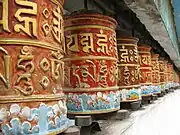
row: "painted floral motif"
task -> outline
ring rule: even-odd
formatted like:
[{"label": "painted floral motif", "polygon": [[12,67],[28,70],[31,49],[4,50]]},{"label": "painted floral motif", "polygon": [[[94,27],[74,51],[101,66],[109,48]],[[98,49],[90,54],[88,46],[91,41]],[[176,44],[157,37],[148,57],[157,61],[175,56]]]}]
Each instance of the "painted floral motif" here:
[{"label": "painted floral motif", "polygon": [[[22,108],[17,104],[13,104],[11,105],[9,110],[7,110],[3,108],[0,110],[0,122],[2,122],[1,127],[3,134],[4,135],[22,135],[26,134],[30,135],[41,134],[45,134],[59,130],[62,130],[68,127],[71,123],[69,119],[67,119],[66,115],[67,109],[65,104],[61,101],[58,102],[58,103],[52,106],[49,106],[43,103],[40,104],[39,108],[30,108],[26,106]],[[7,121],[10,121],[8,125]]]},{"label": "painted floral motif", "polygon": [[161,91],[165,91],[165,89],[164,84],[160,85],[159,86]]},{"label": "painted floral motif", "polygon": [[165,89],[169,89],[170,87],[170,83],[165,83],[167,84],[163,84],[165,85]]},{"label": "painted floral motif", "polygon": [[161,93],[161,89],[160,86],[152,86],[153,94]]},{"label": "painted floral motif", "polygon": [[145,95],[149,95],[153,93],[153,89],[152,86],[143,86],[141,87],[142,93],[141,92],[142,96]]},{"label": "painted floral motif", "polygon": [[93,113],[95,111],[104,111],[112,109],[120,109],[120,95],[119,91],[114,92],[112,91],[108,93],[107,94],[102,92],[98,92],[95,94],[86,93],[80,94],[69,93],[67,96],[67,104],[68,112],[85,112],[92,111],[93,109]]},{"label": "painted floral motif", "polygon": [[170,82],[172,83],[167,83],[165,86],[168,90],[169,88],[179,86],[180,84],[178,83]]},{"label": "painted floral motif", "polygon": [[134,88],[130,90],[124,89],[121,90],[121,101],[133,100],[136,101],[141,99],[141,89],[136,89]]}]

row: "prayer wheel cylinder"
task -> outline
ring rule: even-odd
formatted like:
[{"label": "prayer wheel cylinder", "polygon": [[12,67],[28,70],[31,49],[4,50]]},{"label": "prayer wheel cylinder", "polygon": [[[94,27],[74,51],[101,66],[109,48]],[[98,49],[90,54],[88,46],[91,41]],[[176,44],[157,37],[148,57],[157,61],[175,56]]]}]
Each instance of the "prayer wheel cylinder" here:
[{"label": "prayer wheel cylinder", "polygon": [[47,0],[33,0],[29,1],[25,0],[1,0],[0,3],[0,120],[1,132],[5,135],[22,135],[26,134],[30,135],[39,134],[54,134],[59,133],[68,128],[69,122],[66,116],[67,112],[66,104],[66,100],[62,90],[64,74],[64,62],[61,60],[64,55],[64,49],[63,13],[63,0],[57,0],[53,1]]},{"label": "prayer wheel cylinder", "polygon": [[73,115],[78,114],[95,114],[112,112],[120,109],[120,95],[117,84],[118,74],[117,62],[118,58],[117,53],[116,32],[115,31],[117,23],[113,18],[96,13],[91,13],[87,11],[86,13],[79,13],[70,15],[65,17],[65,36],[66,44],[65,42],[66,56],[64,59],[65,65],[65,86],[64,90],[67,96],[67,101],[68,113]]},{"label": "prayer wheel cylinder", "polygon": [[119,82],[118,84],[120,89],[121,95],[121,101],[124,102],[128,102],[141,100],[141,92],[139,78],[139,69],[140,67],[138,59],[139,57],[137,44],[138,40],[137,38],[129,37],[117,37],[118,52],[119,58],[119,66],[118,64],[119,70]]},{"label": "prayer wheel cylinder", "polygon": [[168,84],[170,89],[172,86],[172,82],[173,78],[172,80],[173,76],[173,72],[172,74],[173,70],[172,72],[173,67],[172,64],[168,63],[167,65],[168,79]]},{"label": "prayer wheel cylinder", "polygon": [[160,78],[159,67],[159,63],[158,58],[159,60],[159,54],[152,54],[151,57],[152,71],[152,78],[153,90],[153,94],[157,94],[161,93],[161,89],[159,84],[160,82]]},{"label": "prayer wheel cylinder", "polygon": [[160,58],[159,61],[159,69],[160,79],[160,83],[161,91],[165,91],[165,85],[166,77],[165,79],[166,76],[165,71],[166,73],[165,69],[166,69],[165,65],[166,66],[163,58]]},{"label": "prayer wheel cylinder", "polygon": [[168,69],[167,65],[168,61],[167,60],[163,60],[164,66],[164,78],[165,86],[165,90],[166,90],[170,89],[168,87]]},{"label": "prayer wheel cylinder", "polygon": [[151,58],[151,47],[150,47],[146,45],[139,45],[138,48],[139,55],[140,71],[140,82],[141,86],[142,96],[148,96],[152,95],[152,85],[151,87],[152,83],[152,73]]}]

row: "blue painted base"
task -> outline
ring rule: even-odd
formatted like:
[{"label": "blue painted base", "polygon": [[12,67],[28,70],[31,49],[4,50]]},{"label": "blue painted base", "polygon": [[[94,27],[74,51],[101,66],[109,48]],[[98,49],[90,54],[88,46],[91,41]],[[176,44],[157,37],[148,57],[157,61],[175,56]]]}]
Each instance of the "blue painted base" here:
[{"label": "blue painted base", "polygon": [[152,86],[153,94],[156,94],[161,93],[161,89],[159,85],[157,86]]},{"label": "blue painted base", "polygon": [[120,108],[120,94],[119,89],[118,91],[102,92],[84,93],[68,93],[67,98],[67,103],[68,113],[73,114],[94,114],[110,112],[121,109]]},{"label": "blue painted base", "polygon": [[39,107],[40,108],[29,108],[28,106],[22,107],[18,104],[13,104],[11,105],[9,110],[4,109],[6,108],[1,108],[0,113],[0,121],[2,122],[1,127],[3,134],[4,135],[26,135],[24,134],[33,135],[44,135],[52,133],[59,133],[63,131],[68,128],[68,127],[73,125],[73,122],[71,121],[67,118],[65,113],[63,112],[65,108],[64,108],[57,103],[57,104],[51,106],[43,103],[41,103]]},{"label": "blue painted base", "polygon": [[130,90],[126,89],[122,89],[121,92],[121,101],[125,102],[128,101],[137,101],[142,99],[141,96],[141,89],[140,88],[138,89],[132,88],[134,89],[128,89]]},{"label": "blue painted base", "polygon": [[152,95],[153,93],[153,87],[151,86],[142,86],[141,88],[142,92],[141,90],[141,95],[144,96]]}]

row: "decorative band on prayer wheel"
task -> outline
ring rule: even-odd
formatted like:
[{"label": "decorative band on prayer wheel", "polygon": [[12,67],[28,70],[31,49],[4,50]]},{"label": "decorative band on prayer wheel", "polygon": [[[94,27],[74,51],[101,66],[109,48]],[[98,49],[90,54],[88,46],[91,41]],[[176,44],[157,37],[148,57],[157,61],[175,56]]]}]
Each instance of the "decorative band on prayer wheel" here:
[{"label": "decorative band on prayer wheel", "polygon": [[39,134],[53,134],[60,133],[69,127],[69,121],[66,116],[67,110],[65,100],[66,102],[62,89],[64,74],[64,63],[62,60],[64,53],[64,49],[63,12],[63,0],[33,0],[29,1],[25,0],[0,0],[0,17],[1,15],[0,24],[0,65],[0,123],[3,134],[8,135],[12,134],[17,135],[26,134],[30,135]]},{"label": "decorative band on prayer wheel", "polygon": [[152,54],[151,57],[152,71],[152,78],[153,90],[153,94],[156,94],[161,93],[161,89],[159,84],[160,82],[160,78],[159,67],[159,63],[158,58],[159,60],[159,54]]},{"label": "decorative band on prayer wheel", "polygon": [[119,63],[119,82],[118,84],[120,89],[121,95],[121,101],[125,102],[130,101],[134,101],[141,100],[141,93],[139,81],[139,68],[140,66],[138,61],[138,57],[139,57],[137,45],[138,39],[130,37],[118,37],[117,40],[118,47]]},{"label": "decorative band on prayer wheel", "polygon": [[150,47],[146,45],[138,45],[139,58],[140,68],[140,76],[141,92],[142,92],[141,95],[143,96],[147,96],[152,95],[152,73],[151,58],[151,47]]},{"label": "decorative band on prayer wheel", "polygon": [[120,95],[119,90],[117,84],[118,75],[117,60],[117,50],[116,35],[115,31],[117,23],[113,18],[99,14],[93,14],[88,12],[81,14],[80,13],[71,15],[65,17],[65,36],[66,44],[65,42],[66,56],[64,59],[65,63],[65,86],[64,90],[67,96],[67,105],[69,114],[91,114],[106,113],[118,110],[120,109]]}]

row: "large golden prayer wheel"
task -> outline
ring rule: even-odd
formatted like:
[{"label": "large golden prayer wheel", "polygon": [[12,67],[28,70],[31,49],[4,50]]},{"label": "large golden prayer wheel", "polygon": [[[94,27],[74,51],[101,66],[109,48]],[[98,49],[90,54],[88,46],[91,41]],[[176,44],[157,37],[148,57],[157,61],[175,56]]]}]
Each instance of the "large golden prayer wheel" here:
[{"label": "large golden prayer wheel", "polygon": [[152,83],[152,73],[151,58],[151,47],[150,47],[146,45],[139,45],[138,48],[139,55],[140,71],[140,80],[141,88],[142,96],[148,96],[152,95],[152,85],[151,87]]},{"label": "large golden prayer wheel", "polygon": [[81,13],[70,15],[65,17],[65,36],[66,42],[65,46],[66,52],[66,56],[64,60],[65,64],[65,87],[64,89],[68,99],[67,100],[68,114],[91,114],[106,113],[115,111],[120,109],[120,95],[117,84],[118,74],[117,62],[118,58],[117,53],[116,32],[115,31],[117,23],[113,18],[96,13],[92,14],[87,11],[87,13]]},{"label": "large golden prayer wheel", "polygon": [[159,84],[161,88],[161,91],[165,91],[166,75],[165,71],[166,73],[166,64],[163,58],[160,58],[159,61],[159,68],[160,80],[160,84]]},{"label": "large golden prayer wheel", "polygon": [[125,37],[117,37],[118,51],[119,59],[119,63],[118,68],[119,66],[119,82],[118,84],[120,89],[121,95],[121,101],[124,102],[128,102],[141,100],[141,94],[139,78],[139,70],[140,66],[139,64],[138,57],[139,57],[137,44],[138,40],[137,38]]},{"label": "large golden prayer wheel", "polygon": [[152,54],[151,57],[152,71],[152,78],[153,90],[153,94],[157,94],[161,93],[161,89],[159,84],[160,82],[160,78],[159,67],[159,63],[158,58],[159,60],[159,54]]},{"label": "large golden prayer wheel", "polygon": [[48,0],[1,0],[0,3],[0,120],[1,132],[5,135],[22,135],[27,134],[32,135],[37,134],[42,135],[59,133],[68,128],[68,120],[66,116],[67,110],[65,101],[66,101],[62,88],[64,75],[64,62],[61,60],[64,55],[64,48],[63,14],[63,0],[56,0],[52,1]]}]

